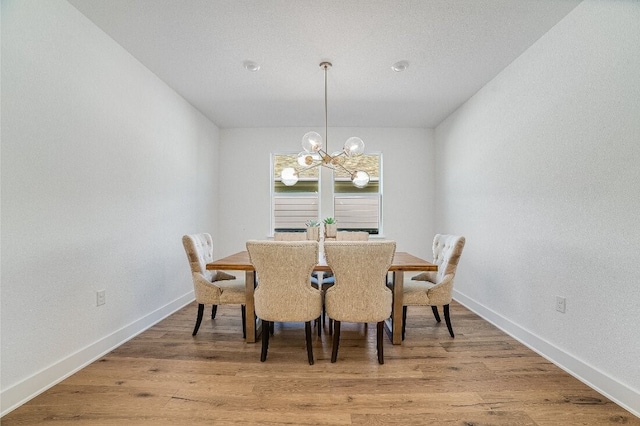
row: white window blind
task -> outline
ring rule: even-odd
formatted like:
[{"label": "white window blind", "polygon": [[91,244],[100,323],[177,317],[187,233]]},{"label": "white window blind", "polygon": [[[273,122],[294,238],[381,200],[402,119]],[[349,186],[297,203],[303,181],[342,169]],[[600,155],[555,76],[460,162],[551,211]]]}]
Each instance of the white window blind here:
[{"label": "white window blind", "polygon": [[334,211],[338,229],[350,229],[367,230],[377,233],[379,229],[380,207],[380,198],[379,194],[373,194],[371,195],[347,196],[335,196],[334,201]]},{"label": "white window blind", "polygon": [[305,229],[305,222],[309,220],[318,220],[318,196],[274,196],[274,230],[284,230]]}]

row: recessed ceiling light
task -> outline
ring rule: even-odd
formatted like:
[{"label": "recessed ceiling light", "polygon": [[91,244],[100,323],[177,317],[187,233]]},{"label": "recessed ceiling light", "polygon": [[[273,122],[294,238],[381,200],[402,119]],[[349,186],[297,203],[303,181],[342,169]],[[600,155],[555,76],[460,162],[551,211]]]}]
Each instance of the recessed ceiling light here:
[{"label": "recessed ceiling light", "polygon": [[403,60],[393,64],[391,68],[396,72],[401,72],[406,70],[409,66],[409,62],[405,60]]},{"label": "recessed ceiling light", "polygon": [[243,64],[244,68],[251,72],[254,72],[259,70],[260,69],[260,65],[255,62],[247,60],[243,62]]}]

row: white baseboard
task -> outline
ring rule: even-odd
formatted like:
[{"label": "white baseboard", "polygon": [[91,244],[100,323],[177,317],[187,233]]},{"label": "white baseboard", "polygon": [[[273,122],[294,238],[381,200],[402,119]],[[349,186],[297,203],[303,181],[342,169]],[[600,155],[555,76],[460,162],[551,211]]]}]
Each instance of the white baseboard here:
[{"label": "white baseboard", "polygon": [[478,315],[537,353],[587,385],[616,403],[636,416],[640,417],[640,392],[629,387],[608,376],[594,367],[585,363],[540,337],[516,324],[494,311],[454,289],[453,294],[455,300]]},{"label": "white baseboard", "polygon": [[190,303],[194,300],[194,292],[192,291],[122,328],[50,366],[36,373],[24,380],[2,391],[0,395],[0,417],[17,408],[31,399],[75,373],[170,315]]}]

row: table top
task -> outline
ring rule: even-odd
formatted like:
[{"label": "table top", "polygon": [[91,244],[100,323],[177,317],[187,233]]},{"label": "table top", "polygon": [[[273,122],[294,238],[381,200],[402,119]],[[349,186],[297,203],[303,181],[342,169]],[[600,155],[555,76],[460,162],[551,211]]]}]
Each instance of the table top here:
[{"label": "table top", "polygon": [[[396,252],[392,264],[388,271],[437,271],[437,265],[405,252]],[[207,264],[206,267],[209,270],[234,270],[253,271],[254,268],[250,261],[249,255],[247,251],[242,251],[212,262]],[[321,271],[325,272],[331,270],[326,263],[323,257],[314,268],[315,271]]]}]

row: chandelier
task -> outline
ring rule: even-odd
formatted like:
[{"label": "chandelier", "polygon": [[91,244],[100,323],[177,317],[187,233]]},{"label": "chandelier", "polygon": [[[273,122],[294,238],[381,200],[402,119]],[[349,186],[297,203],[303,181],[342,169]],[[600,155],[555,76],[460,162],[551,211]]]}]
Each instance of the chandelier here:
[{"label": "chandelier", "polygon": [[[323,146],[322,140],[322,136],[316,132],[311,131],[306,133],[302,139],[302,145],[303,151],[298,154],[297,161],[299,167],[295,168],[291,167],[284,168],[281,173],[281,180],[284,185],[291,186],[296,184],[299,179],[300,173],[316,167],[323,166],[335,170],[340,170],[348,174],[354,186],[361,188],[366,187],[370,180],[369,174],[365,171],[358,170],[354,171],[348,169],[345,165],[345,159],[362,155],[364,152],[364,143],[360,137],[351,137],[346,140],[342,150],[329,154]],[[327,71],[333,65],[329,62],[321,62],[320,66],[324,71],[324,102],[325,124],[325,139],[328,140],[327,133]]]}]

